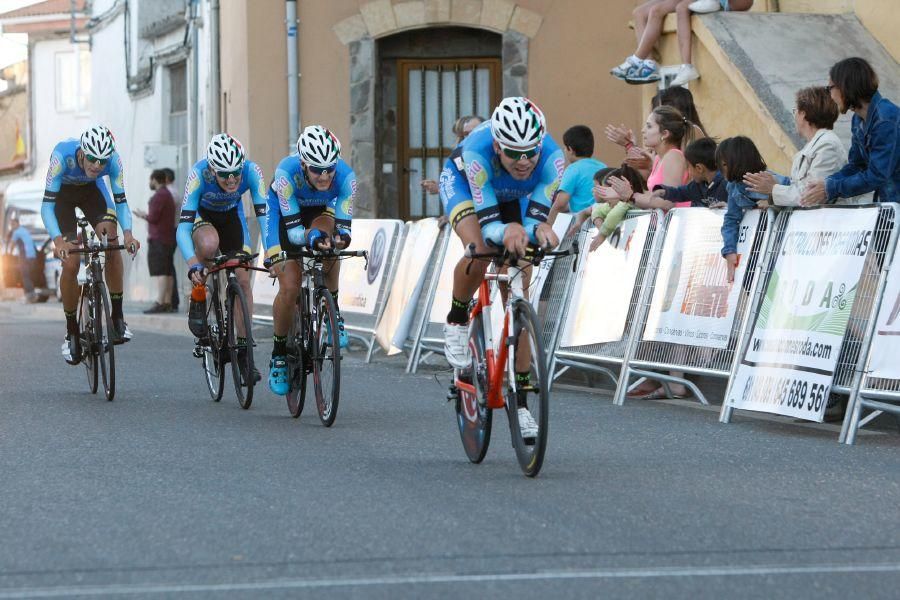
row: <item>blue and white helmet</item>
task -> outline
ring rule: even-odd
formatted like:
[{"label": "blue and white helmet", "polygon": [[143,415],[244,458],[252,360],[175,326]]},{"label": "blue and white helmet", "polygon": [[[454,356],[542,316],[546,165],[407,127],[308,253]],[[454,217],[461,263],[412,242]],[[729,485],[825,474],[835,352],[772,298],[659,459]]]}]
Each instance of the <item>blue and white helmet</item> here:
[{"label": "blue and white helmet", "polygon": [[220,133],[213,136],[207,148],[207,162],[215,171],[234,171],[243,167],[245,158],[245,154],[242,146],[238,140],[226,133]]},{"label": "blue and white helmet", "polygon": [[546,123],[543,113],[535,103],[526,97],[507,97],[501,101],[494,111],[491,118],[491,129],[494,139],[501,147],[516,150],[528,150],[534,148],[540,144],[546,131]]},{"label": "blue and white helmet", "polygon": [[318,125],[314,125],[304,128],[297,141],[297,150],[303,163],[318,168],[330,168],[338,162],[341,154],[341,146],[337,137],[326,128]]},{"label": "blue and white helmet", "polygon": [[80,149],[86,154],[99,159],[108,159],[115,150],[114,138],[107,127],[98,124],[91,127],[82,133],[80,140]]}]

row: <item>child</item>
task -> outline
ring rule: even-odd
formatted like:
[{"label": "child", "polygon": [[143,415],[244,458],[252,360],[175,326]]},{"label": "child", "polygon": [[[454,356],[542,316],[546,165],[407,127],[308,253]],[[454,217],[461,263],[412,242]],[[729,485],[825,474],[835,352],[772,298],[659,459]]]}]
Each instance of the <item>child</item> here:
[{"label": "child", "polygon": [[563,148],[567,165],[550,211],[547,222],[552,224],[559,212],[571,212],[576,213],[592,205],[592,175],[601,169],[607,168],[604,163],[592,158],[595,144],[593,133],[589,127],[582,125],[577,125],[568,129],[563,135]]},{"label": "child", "polygon": [[[599,188],[606,184],[607,177],[618,169],[606,167],[595,172],[593,176],[593,181],[592,196],[595,203],[601,203],[606,201],[599,195]],[[593,204],[575,213],[572,224],[566,234],[568,236],[576,233],[589,218],[590,220]]]},{"label": "child", "polygon": [[[602,185],[595,186],[597,195],[603,201],[594,203],[591,214],[592,223],[598,228],[598,233],[591,243],[590,251],[596,250],[618,226],[624,219],[627,213],[634,205],[631,196],[621,196],[613,187]],[[615,179],[621,179],[627,181],[631,188],[639,193],[644,192],[646,188],[643,180],[638,172],[626,164],[608,174],[607,181],[611,182]]]},{"label": "child", "polygon": [[736,136],[725,140],[720,144],[716,152],[716,160],[719,170],[726,181],[728,195],[726,212],[721,230],[724,244],[721,252],[728,265],[728,281],[733,282],[738,259],[736,251],[739,227],[745,211],[750,208],[757,208],[757,201],[769,199],[767,195],[756,192],[750,192],[743,182],[744,175],[767,170],[767,166],[752,140],[743,136]]},{"label": "child", "polygon": [[728,193],[726,187],[726,182],[717,167],[716,158],[717,143],[711,138],[703,138],[690,143],[685,150],[685,158],[689,165],[689,170],[692,181],[685,185],[675,187],[662,185],[658,185],[653,191],[653,195],[670,202],[677,207],[684,206],[718,208],[724,208],[727,204]]}]

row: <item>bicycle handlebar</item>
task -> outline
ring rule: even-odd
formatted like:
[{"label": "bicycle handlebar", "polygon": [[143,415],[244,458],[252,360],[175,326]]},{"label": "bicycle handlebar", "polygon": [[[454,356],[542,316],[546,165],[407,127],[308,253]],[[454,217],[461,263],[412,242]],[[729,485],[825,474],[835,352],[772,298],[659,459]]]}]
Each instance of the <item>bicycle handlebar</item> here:
[{"label": "bicycle handlebar", "polygon": [[521,260],[526,260],[535,266],[543,257],[555,257],[577,255],[579,251],[577,245],[574,245],[570,248],[566,250],[548,250],[542,247],[532,246],[534,253],[532,257],[519,257],[509,253],[506,249],[501,249],[495,252],[483,253],[475,253],[476,245],[472,243],[466,248],[465,257],[475,260],[489,260],[498,261],[502,263],[514,264]]},{"label": "bicycle handlebar", "polygon": [[343,250],[337,251],[333,250],[325,251],[316,250],[318,251],[304,250],[297,251],[284,251],[280,254],[287,260],[296,260],[306,258],[329,258],[352,257],[361,257],[368,258],[368,252],[365,250]]},{"label": "bicycle handlebar", "polygon": [[123,250],[127,250],[127,246],[121,245],[107,246],[97,245],[90,247],[70,250],[69,254],[87,254]]},{"label": "bicycle handlebar", "polygon": [[240,254],[222,255],[217,256],[212,259],[213,267],[204,269],[204,275],[210,275],[222,270],[236,269],[240,268],[248,270],[254,270],[268,273],[268,269],[257,267],[251,264],[258,256],[258,253],[254,254],[248,254],[238,253]]}]

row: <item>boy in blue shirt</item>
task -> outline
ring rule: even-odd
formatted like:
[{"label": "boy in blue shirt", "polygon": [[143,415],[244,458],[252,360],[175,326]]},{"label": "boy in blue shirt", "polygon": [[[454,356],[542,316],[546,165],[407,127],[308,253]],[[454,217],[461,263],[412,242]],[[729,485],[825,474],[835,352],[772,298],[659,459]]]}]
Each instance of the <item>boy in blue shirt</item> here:
[{"label": "boy in blue shirt", "polygon": [[606,168],[605,164],[593,158],[594,146],[594,137],[590,128],[583,125],[577,125],[568,129],[563,136],[563,151],[567,165],[548,217],[548,223],[552,224],[555,220],[557,214],[561,212],[577,213],[593,205],[594,174],[599,170]]}]

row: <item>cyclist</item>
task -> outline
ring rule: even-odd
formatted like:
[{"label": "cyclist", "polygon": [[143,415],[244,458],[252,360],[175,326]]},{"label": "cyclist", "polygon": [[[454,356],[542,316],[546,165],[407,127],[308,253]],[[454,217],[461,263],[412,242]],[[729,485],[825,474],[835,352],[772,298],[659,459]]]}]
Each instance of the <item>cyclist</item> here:
[{"label": "cyclist", "polygon": [[[282,251],[298,251],[304,246],[323,250],[334,249],[340,250],[349,247],[353,206],[357,191],[357,181],[353,170],[341,157],[341,145],[336,136],[323,126],[313,125],[305,128],[297,140],[297,153],[286,157],[278,164],[269,193],[268,261],[272,275],[278,278],[279,290],[273,303],[273,347],[268,386],[275,395],[285,395],[288,391],[286,352],[287,337],[292,321],[301,278],[301,267],[297,261],[283,261]],[[331,292],[337,305],[340,264],[335,260],[325,261],[325,284]],[[349,343],[343,319],[338,308],[339,345],[345,348]]]},{"label": "cyclist", "polygon": [[[512,254],[525,257],[528,245],[556,246],[559,241],[547,220],[553,197],[559,186],[564,168],[563,152],[546,131],[545,117],[537,105],[526,97],[507,97],[496,107],[490,120],[477,127],[452,154],[440,176],[439,190],[446,214],[465,247],[474,244],[478,253],[491,252],[485,243],[504,248]],[[468,305],[484,277],[487,265],[484,261],[472,261],[464,258],[457,265],[454,272],[453,296],[444,331],[446,359],[455,368],[468,367]],[[519,419],[524,437],[535,437],[538,426],[524,404],[524,395],[520,395]],[[527,385],[527,372],[516,373],[522,385]]]},{"label": "cyclist", "polygon": [[[245,152],[239,141],[225,132],[213,136],[208,145],[206,158],[195,163],[187,177],[179,224],[176,231],[177,244],[189,267],[188,278],[196,285],[203,285],[206,277],[204,271],[205,263],[213,259],[219,251],[224,254],[251,253],[250,237],[241,198],[249,189],[264,244],[266,227],[266,184],[262,170],[257,164],[246,159]],[[205,323],[206,306],[192,302],[189,314],[189,330],[201,340],[206,336]],[[248,309],[252,314],[253,302],[249,271],[239,269],[234,272],[245,294]],[[243,357],[248,350],[243,318],[236,320],[238,352],[243,366]],[[261,375],[255,367],[252,376],[258,381]]]},{"label": "cyclist", "polygon": [[[68,139],[56,144],[50,158],[41,213],[45,227],[53,240],[63,264],[60,284],[67,331],[62,348],[62,354],[67,363],[74,365],[80,362],[82,354],[76,313],[79,296],[77,277],[80,262],[77,254],[72,254],[72,250],[79,248],[76,208],[80,209],[98,235],[106,235],[109,245],[118,245],[118,225],[122,227],[124,244],[133,256],[141,244],[132,235],[132,220],[125,196],[124,183],[124,169],[111,132],[104,125],[94,125],[82,133],[80,139]],[[112,252],[106,258],[106,280],[110,295],[115,343],[123,343],[133,338],[122,313],[123,293],[123,261],[120,253]],[[108,176],[112,194],[104,181]]]}]

